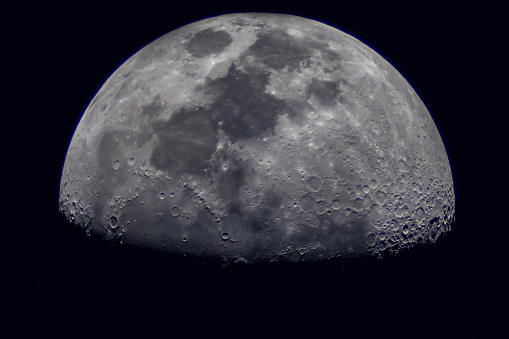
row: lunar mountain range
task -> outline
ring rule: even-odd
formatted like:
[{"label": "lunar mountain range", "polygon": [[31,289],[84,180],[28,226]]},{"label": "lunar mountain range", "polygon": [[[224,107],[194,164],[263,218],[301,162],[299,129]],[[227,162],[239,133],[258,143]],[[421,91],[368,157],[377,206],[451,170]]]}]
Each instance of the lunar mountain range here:
[{"label": "lunar mountain range", "polygon": [[449,229],[455,213],[455,199],[450,165],[439,133],[427,109],[407,81],[383,58],[353,37],[323,23],[291,15],[256,13],[242,13],[209,18],[180,28],[154,41],[135,54],[113,73],[96,95],[85,112],[70,143],[61,178],[60,209],[68,219],[91,233],[121,242],[190,257],[215,258],[231,262],[316,261],[334,258],[371,256],[398,251],[418,243],[433,242]]}]

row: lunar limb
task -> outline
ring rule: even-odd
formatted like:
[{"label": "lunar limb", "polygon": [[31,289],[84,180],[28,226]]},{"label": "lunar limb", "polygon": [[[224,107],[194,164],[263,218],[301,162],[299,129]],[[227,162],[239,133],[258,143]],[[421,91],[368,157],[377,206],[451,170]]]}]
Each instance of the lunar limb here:
[{"label": "lunar limb", "polygon": [[383,58],[353,37],[323,23],[295,16],[278,14],[245,13],[219,16],[192,23],[169,33],[151,43],[135,54],[114,72],[98,92],[84,113],[70,144],[62,173],[59,206],[67,219],[97,235],[127,243],[191,257],[216,258],[230,262],[319,261],[332,258],[373,256],[410,247],[418,243],[433,242],[449,229],[455,213],[455,200],[452,176],[447,154],[438,131],[427,109],[407,81]]}]

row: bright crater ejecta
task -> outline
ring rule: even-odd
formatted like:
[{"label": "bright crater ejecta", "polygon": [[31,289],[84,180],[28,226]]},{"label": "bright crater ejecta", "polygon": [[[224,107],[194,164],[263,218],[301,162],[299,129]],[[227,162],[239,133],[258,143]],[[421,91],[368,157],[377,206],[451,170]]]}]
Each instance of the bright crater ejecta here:
[{"label": "bright crater ejecta", "polygon": [[191,257],[216,258],[227,261],[267,262],[274,261],[323,260],[332,258],[369,256],[398,251],[418,243],[434,242],[440,234],[447,232],[454,217],[455,200],[450,165],[439,132],[425,106],[405,79],[385,60],[361,42],[334,28],[312,20],[289,15],[252,13],[224,15],[199,21],[173,31],[151,43],[130,58],[108,79],[87,108],[71,141],[62,173],[59,208],[69,220],[95,234],[122,242]]}]

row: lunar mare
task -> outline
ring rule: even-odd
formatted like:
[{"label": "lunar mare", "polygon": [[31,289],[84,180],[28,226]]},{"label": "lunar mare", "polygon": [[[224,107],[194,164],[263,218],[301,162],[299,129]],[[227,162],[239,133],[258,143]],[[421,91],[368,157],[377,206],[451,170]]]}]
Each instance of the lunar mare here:
[{"label": "lunar mare", "polygon": [[455,214],[455,200],[451,170],[441,137],[427,109],[407,81],[383,58],[353,37],[319,22],[295,16],[278,14],[245,13],[219,16],[192,23],[169,33],[151,43],[135,54],[114,72],[98,92],[83,115],[70,144],[62,173],[59,206],[67,218],[94,234],[132,244],[188,256],[252,262],[319,260],[342,257],[373,256],[410,247],[417,243],[434,242],[439,235],[448,231]]}]

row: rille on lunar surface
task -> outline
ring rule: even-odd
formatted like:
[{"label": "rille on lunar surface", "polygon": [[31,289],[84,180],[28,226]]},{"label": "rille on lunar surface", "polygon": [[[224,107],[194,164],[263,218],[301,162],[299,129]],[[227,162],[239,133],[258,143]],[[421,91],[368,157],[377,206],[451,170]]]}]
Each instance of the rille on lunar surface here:
[{"label": "rille on lunar surface", "polygon": [[395,252],[418,243],[434,242],[440,234],[447,232],[454,217],[455,200],[451,170],[441,137],[427,109],[409,84],[390,64],[368,47],[345,33],[319,22],[295,16],[278,14],[244,13],[209,18],[180,28],[154,41],[135,54],[113,73],[93,99],[77,127],[69,147],[61,178],[60,209],[67,218],[91,233],[126,243],[191,257],[216,258],[230,262],[317,261],[333,258],[370,256]]}]

